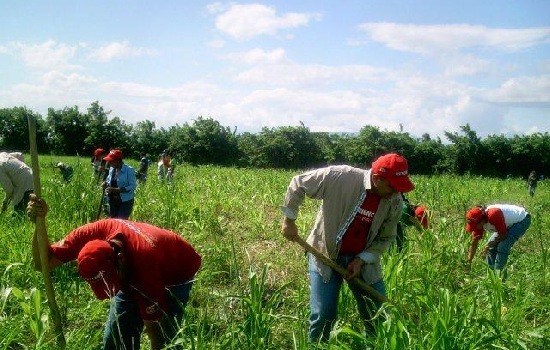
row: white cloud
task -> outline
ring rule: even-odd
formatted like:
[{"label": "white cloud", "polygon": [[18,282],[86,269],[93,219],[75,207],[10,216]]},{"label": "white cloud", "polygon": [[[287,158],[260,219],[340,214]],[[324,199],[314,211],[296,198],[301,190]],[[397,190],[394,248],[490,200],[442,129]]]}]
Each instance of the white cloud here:
[{"label": "white cloud", "polygon": [[0,46],[0,54],[6,53],[10,53],[9,52],[8,48],[4,46]]},{"label": "white cloud", "polygon": [[379,82],[383,80],[385,70],[365,65],[352,65],[335,67],[320,65],[301,65],[293,63],[286,64],[264,65],[258,65],[237,74],[234,79],[237,81],[249,84],[257,84],[271,86],[287,86],[309,84],[321,84],[323,85],[339,81],[357,82],[362,81]]},{"label": "white cloud", "polygon": [[135,57],[143,55],[151,55],[155,54],[155,50],[139,47],[131,47],[129,41],[124,41],[122,42],[114,42],[107,45],[99,48],[93,52],[88,55],[88,59],[101,62],[108,62],[114,59],[121,58]]},{"label": "white cloud", "polygon": [[5,90],[0,90],[0,104],[7,107],[16,106],[25,106],[45,115],[48,108],[62,108],[77,105],[85,108],[98,97],[93,97],[96,93],[97,80],[92,77],[74,73],[66,73],[58,71],[50,71],[39,76],[35,83],[24,83],[16,84]]},{"label": "white cloud", "polygon": [[260,64],[274,64],[288,62],[285,50],[281,48],[278,48],[271,51],[265,51],[259,48],[255,48],[246,52],[232,53],[223,56],[224,59],[230,60],[236,63],[241,63],[249,65]]},{"label": "white cloud", "polygon": [[30,45],[19,42],[10,43],[11,53],[21,57],[26,66],[33,69],[42,70],[57,70],[62,71],[66,70],[79,69],[79,66],[69,64],[69,61],[74,58],[78,50],[79,45],[75,46],[71,46],[63,44],[59,44],[52,40],[49,40],[40,44],[30,44]]},{"label": "white cloud", "polygon": [[225,45],[225,41],[223,40],[213,40],[208,42],[205,44],[209,47],[216,48],[216,49],[223,48]]},{"label": "white cloud", "polygon": [[550,76],[546,75],[547,76],[528,76],[513,78],[508,80],[501,85],[498,89],[487,91],[484,95],[485,100],[489,102],[509,104],[517,104],[528,105],[543,104],[550,108]]},{"label": "white cloud", "polygon": [[76,90],[84,91],[88,86],[95,85],[98,81],[96,78],[75,73],[66,74],[62,72],[55,71],[51,71],[41,75],[40,80],[43,85],[48,87],[68,91],[78,91]]},{"label": "white cloud", "polygon": [[477,25],[462,24],[450,25],[423,25],[388,23],[364,23],[358,26],[373,40],[380,42],[393,49],[402,51],[422,53],[454,52],[461,49],[479,47],[485,47],[510,52],[550,42],[550,27],[545,27],[518,29],[495,29]]},{"label": "white cloud", "polygon": [[170,99],[174,100],[183,99],[198,99],[205,98],[211,93],[220,90],[218,86],[213,84],[196,82],[185,84],[179,87],[173,88],[165,88],[152,86],[148,85],[125,82],[105,82],[100,84],[100,89],[105,92],[122,96],[143,98],[158,99]]},{"label": "white cloud", "polygon": [[261,35],[276,35],[280,30],[305,26],[313,19],[320,20],[322,16],[316,13],[295,13],[291,12],[283,15],[277,15],[275,8],[259,4],[252,4],[242,5],[234,4],[225,12],[219,15],[216,19],[216,28],[225,34],[238,40],[248,40]]},{"label": "white cloud", "polygon": [[445,70],[444,74],[448,76],[468,76],[480,73],[487,72],[492,69],[491,64],[488,60],[478,58],[472,55],[452,55],[444,57],[443,65],[445,66]]}]

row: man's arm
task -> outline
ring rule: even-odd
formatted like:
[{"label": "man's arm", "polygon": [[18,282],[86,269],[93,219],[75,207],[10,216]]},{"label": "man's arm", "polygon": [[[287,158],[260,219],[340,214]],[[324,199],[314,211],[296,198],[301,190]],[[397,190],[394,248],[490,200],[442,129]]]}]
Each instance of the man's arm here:
[{"label": "man's arm", "polygon": [[[38,242],[36,233],[33,235],[32,248],[33,259],[35,270],[42,271],[42,268],[40,260],[40,255],[38,246]],[[53,255],[49,249],[48,250],[48,263],[50,271],[56,267],[62,265],[63,263]],[[49,240],[47,242],[48,247],[50,246]]]},{"label": "man's arm", "polygon": [[500,242],[504,241],[507,237],[507,232],[506,232],[502,234],[498,234],[498,236],[493,240],[487,243],[487,244],[483,249],[480,255],[482,257],[481,258],[485,259],[485,258],[488,253],[489,249],[497,246]]},{"label": "man's arm", "polygon": [[299,236],[297,227],[295,221],[287,217],[283,217],[282,226],[281,230],[283,235],[287,240],[292,241],[296,241],[296,238]]},{"label": "man's arm", "polygon": [[507,238],[507,228],[504,215],[500,209],[494,209],[489,211],[488,215],[488,219],[489,223],[493,224],[498,234],[494,240],[488,242],[484,248],[481,253],[481,257],[485,258],[487,254],[489,249],[496,246],[501,242]]},{"label": "man's arm", "polygon": [[295,222],[297,217],[300,205],[303,203],[306,195],[311,198],[322,199],[324,195],[324,191],[327,177],[330,175],[330,168],[323,168],[311,171],[310,171],[300,175],[294,176],[289,184],[285,198],[284,205],[280,207],[284,215],[282,222],[281,231],[284,237],[291,241],[295,241],[298,236],[298,229]]},{"label": "man's arm", "polygon": [[469,248],[468,255],[466,261],[465,271],[468,272],[471,270],[471,263],[473,259],[474,258],[479,244],[480,238],[481,237],[473,237]]}]

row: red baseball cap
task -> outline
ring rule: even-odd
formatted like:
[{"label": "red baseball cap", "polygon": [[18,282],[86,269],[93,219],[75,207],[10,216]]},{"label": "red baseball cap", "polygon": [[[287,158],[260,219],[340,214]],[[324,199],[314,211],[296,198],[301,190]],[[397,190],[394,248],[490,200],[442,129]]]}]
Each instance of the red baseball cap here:
[{"label": "red baseball cap", "polygon": [[122,160],[123,158],[122,151],[120,150],[114,149],[116,150],[111,150],[107,156],[103,158],[105,160],[111,162],[111,161]]},{"label": "red baseball cap", "polygon": [[409,178],[408,173],[408,161],[404,157],[394,153],[390,153],[380,157],[372,163],[372,172],[388,181],[393,189],[398,192],[405,193],[414,190],[414,185]]},{"label": "red baseball cap", "polygon": [[467,232],[472,232],[475,236],[479,236],[483,234],[483,230],[477,228],[477,224],[482,220],[484,213],[483,215],[483,210],[479,207],[475,207],[471,209],[466,213],[466,215],[467,223],[465,228]]},{"label": "red baseball cap", "polygon": [[120,289],[120,279],[117,275],[114,258],[114,251],[110,244],[106,241],[100,240],[93,240],[85,244],[80,251],[77,258],[78,264],[78,269],[80,276],[86,279],[97,298],[101,300],[110,298],[116,294]]},{"label": "red baseball cap", "polygon": [[99,148],[94,151],[94,155],[100,155],[104,153],[104,149],[100,148]]},{"label": "red baseball cap", "polygon": [[420,222],[423,227],[423,228],[427,229],[428,228],[428,224],[427,209],[425,206],[418,206],[415,210],[415,216]]}]

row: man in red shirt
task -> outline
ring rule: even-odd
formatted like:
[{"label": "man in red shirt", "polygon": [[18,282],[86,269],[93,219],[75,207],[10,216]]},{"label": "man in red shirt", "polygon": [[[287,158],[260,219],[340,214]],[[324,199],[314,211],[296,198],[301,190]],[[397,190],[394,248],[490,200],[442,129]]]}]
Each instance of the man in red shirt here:
[{"label": "man in red shirt", "polygon": [[[141,332],[144,328],[151,341],[151,349],[160,349],[172,339],[183,316],[183,308],[188,300],[194,277],[201,264],[201,258],[188,242],[175,233],[144,223],[133,222],[120,219],[106,219],[84,225],[74,230],[62,240],[50,246],[48,259],[50,269],[73,260],[77,260],[79,273],[90,285],[99,300],[112,298],[109,315],[104,334],[104,349],[139,349]],[[27,211],[31,219],[46,215],[48,208],[44,200],[32,195]],[[36,269],[41,270],[37,242],[34,238],[33,243],[33,256]]]},{"label": "man in red shirt", "polygon": [[478,248],[479,242],[483,237],[485,231],[489,231],[493,232],[486,245],[482,250],[481,257],[485,259],[489,268],[502,271],[506,265],[511,248],[525,233],[529,227],[531,222],[531,215],[526,209],[520,206],[505,204],[493,204],[486,207],[482,206],[477,206],[469,210],[466,214],[467,223],[465,228],[472,236],[465,267],[466,272],[470,271],[472,261]]}]

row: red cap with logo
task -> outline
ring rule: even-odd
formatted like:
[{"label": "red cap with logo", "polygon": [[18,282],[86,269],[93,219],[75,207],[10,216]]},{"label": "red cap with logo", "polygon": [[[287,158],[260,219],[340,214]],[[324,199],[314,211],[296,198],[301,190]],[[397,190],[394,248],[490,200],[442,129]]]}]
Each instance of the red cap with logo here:
[{"label": "red cap with logo", "polygon": [[97,298],[101,300],[110,298],[116,294],[120,289],[120,279],[117,274],[115,265],[114,254],[114,250],[108,242],[101,240],[93,240],[85,244],[77,256],[79,275],[84,278],[89,284]]},{"label": "red cap with logo", "polygon": [[391,187],[398,192],[405,193],[414,190],[414,185],[409,178],[408,173],[408,162],[404,157],[394,153],[390,153],[380,157],[372,163],[372,172],[388,181]]},{"label": "red cap with logo", "polygon": [[116,150],[111,150],[107,156],[103,158],[105,160],[109,162],[110,162],[123,159],[122,151],[120,150],[114,149]]},{"label": "red cap with logo", "polygon": [[473,207],[475,208],[470,209],[466,214],[467,223],[465,228],[467,232],[471,232],[474,233],[474,236],[478,236],[482,235],[483,231],[482,229],[477,228],[477,224],[483,219],[484,214],[482,208],[478,207]]},{"label": "red cap with logo", "polygon": [[426,229],[428,228],[428,224],[427,209],[425,206],[418,206],[415,210],[415,216],[420,222],[424,229]]}]

